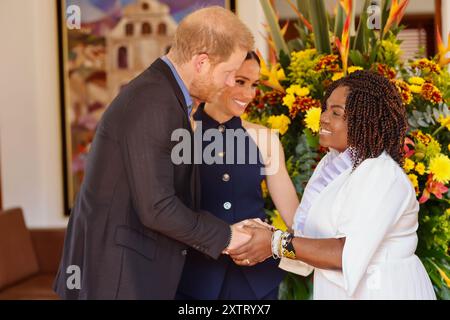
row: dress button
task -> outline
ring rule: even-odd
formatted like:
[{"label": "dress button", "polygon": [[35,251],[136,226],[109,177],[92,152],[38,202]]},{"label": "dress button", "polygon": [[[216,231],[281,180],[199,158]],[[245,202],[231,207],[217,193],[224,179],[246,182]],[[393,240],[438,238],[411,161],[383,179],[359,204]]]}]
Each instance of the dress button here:
[{"label": "dress button", "polygon": [[223,173],[222,179],[224,182],[228,182],[230,179],[230,175],[226,173],[224,175]]},{"label": "dress button", "polygon": [[187,255],[187,250],[182,250],[181,253],[184,257],[185,256]]},{"label": "dress button", "polygon": [[220,133],[221,131],[221,133],[225,132],[225,128],[226,129],[224,125],[219,125],[218,129]]},{"label": "dress button", "polygon": [[223,205],[223,206],[225,210],[229,210],[231,207],[232,206],[230,202],[225,202]]}]

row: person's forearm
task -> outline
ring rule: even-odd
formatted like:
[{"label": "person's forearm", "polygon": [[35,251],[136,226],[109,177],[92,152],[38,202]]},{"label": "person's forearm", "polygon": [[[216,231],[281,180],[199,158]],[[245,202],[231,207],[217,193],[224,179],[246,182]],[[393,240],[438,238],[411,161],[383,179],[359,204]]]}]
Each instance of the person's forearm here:
[{"label": "person's forearm", "polygon": [[296,259],[304,262],[310,265],[321,269],[342,270],[342,254],[345,241],[345,238],[339,239],[312,239],[296,237],[292,241],[294,247],[296,252]]}]

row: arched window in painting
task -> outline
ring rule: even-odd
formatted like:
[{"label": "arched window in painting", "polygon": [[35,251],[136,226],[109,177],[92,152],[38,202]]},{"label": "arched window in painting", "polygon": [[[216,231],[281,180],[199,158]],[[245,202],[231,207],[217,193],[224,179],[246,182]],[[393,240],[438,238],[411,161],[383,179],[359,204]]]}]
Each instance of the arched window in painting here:
[{"label": "arched window in painting", "polygon": [[127,23],[125,26],[125,32],[127,36],[132,36],[134,32],[134,25],[131,23]]},{"label": "arched window in painting", "polygon": [[145,22],[142,25],[142,33],[143,35],[147,35],[152,33],[152,28],[150,24],[151,23]]},{"label": "arched window in painting", "polygon": [[165,23],[160,23],[158,26],[158,34],[161,35],[166,35],[167,31],[167,27]]},{"label": "arched window in painting", "polygon": [[128,67],[128,52],[126,47],[122,46],[118,49],[118,65],[119,69],[127,69]]}]

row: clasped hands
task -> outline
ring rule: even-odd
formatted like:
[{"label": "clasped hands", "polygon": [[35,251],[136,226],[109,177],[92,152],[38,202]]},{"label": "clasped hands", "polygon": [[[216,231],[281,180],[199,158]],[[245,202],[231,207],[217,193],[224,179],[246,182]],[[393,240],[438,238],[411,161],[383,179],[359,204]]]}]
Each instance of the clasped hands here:
[{"label": "clasped hands", "polygon": [[237,265],[244,266],[252,266],[263,261],[272,256],[271,241],[272,237],[273,227],[259,219],[247,219],[249,220],[244,220],[231,226],[232,232],[232,238],[230,243],[223,253],[230,255],[230,256]]}]

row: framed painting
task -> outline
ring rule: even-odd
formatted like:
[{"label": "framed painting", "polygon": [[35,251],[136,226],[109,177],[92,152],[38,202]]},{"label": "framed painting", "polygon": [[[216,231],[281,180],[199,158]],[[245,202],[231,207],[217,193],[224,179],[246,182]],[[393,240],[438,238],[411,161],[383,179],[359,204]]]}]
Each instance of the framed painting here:
[{"label": "framed painting", "polygon": [[235,2],[231,0],[59,0],[58,5],[58,23],[60,74],[63,144],[65,214],[69,214],[83,179],[88,151],[94,136],[97,124],[106,108],[124,85],[147,68],[155,59],[165,54],[170,46],[171,40],[177,25],[184,16],[201,7],[219,5],[235,11]]}]

